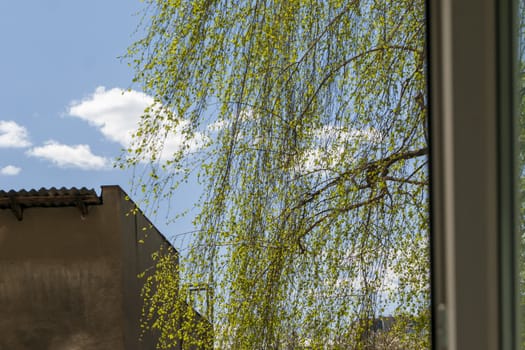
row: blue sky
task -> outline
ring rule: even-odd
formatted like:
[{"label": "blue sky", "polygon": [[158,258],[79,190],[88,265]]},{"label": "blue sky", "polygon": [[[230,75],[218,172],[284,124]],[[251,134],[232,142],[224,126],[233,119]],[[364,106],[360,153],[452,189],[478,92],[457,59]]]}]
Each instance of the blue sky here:
[{"label": "blue sky", "polygon": [[[139,37],[135,32],[140,20],[139,12],[144,5],[138,0],[27,0],[23,1],[0,1],[0,41],[3,45],[0,60],[0,188],[4,190],[49,187],[84,187],[99,189],[101,185],[117,184],[130,193],[131,172],[112,168],[112,161],[130,141],[129,135],[135,127],[138,117],[151,98],[136,90],[123,95],[122,91],[128,88],[137,88],[132,85],[133,70],[118,58],[125,53],[128,46]],[[175,227],[166,227],[162,218],[153,219],[156,225],[167,235],[191,229],[188,219]]]},{"label": "blue sky", "polygon": [[[153,100],[132,85],[133,71],[126,62],[119,59],[140,35],[136,33],[144,4],[138,0],[18,0],[14,1],[0,1],[0,41],[3,45],[0,58],[0,188],[4,190],[37,189],[43,187],[87,187],[99,190],[101,185],[119,184],[127,193],[132,194],[131,186],[132,172],[112,168],[113,161],[130,142],[130,137],[143,110]],[[173,225],[165,225],[165,216],[163,212],[157,217],[149,217],[167,237],[192,230],[191,215]],[[178,193],[171,206],[176,212],[191,207],[199,193],[197,186],[191,180],[189,187]],[[337,130],[328,128],[319,131],[319,138],[329,137],[332,133],[349,138],[370,140],[378,137],[375,130]],[[322,159],[320,151],[312,150],[306,157],[304,166],[308,167]],[[167,141],[167,150],[176,148],[179,140],[176,135]],[[140,199],[135,195],[133,199],[138,203]],[[122,94],[129,87],[132,91]]]}]

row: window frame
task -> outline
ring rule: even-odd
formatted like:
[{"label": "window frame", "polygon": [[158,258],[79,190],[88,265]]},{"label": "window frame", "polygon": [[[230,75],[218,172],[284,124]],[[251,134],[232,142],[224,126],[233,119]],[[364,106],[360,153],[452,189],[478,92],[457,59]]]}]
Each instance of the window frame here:
[{"label": "window frame", "polygon": [[518,251],[519,243],[517,173],[516,72],[516,2],[509,0],[429,0],[428,7],[429,84],[431,144],[431,218],[433,349],[519,349],[518,318]]}]

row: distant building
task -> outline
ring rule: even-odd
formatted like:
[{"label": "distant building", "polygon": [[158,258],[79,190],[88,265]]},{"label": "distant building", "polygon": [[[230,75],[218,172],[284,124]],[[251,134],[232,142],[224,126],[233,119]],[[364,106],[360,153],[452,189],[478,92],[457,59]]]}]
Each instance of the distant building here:
[{"label": "distant building", "polygon": [[396,321],[394,317],[390,316],[383,316],[385,317],[381,317],[373,319],[372,322],[370,329],[373,332],[386,332],[390,331],[393,327]]},{"label": "distant building", "polygon": [[[100,198],[94,190],[71,188],[0,192],[0,346],[0,350],[106,350],[126,350],[155,349],[156,335],[148,332],[139,342],[142,300],[140,294],[143,281],[136,276],[153,265],[151,254],[160,248],[173,249],[169,243],[140,211],[135,215],[129,213],[135,206],[119,186],[103,186]],[[143,227],[148,228],[145,243],[139,243],[144,237]],[[175,349],[183,348],[180,343]]]}]

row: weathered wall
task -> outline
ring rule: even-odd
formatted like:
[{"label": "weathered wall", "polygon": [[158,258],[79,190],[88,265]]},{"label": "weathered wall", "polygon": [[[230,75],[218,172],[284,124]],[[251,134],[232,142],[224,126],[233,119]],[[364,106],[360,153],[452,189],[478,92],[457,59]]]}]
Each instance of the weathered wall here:
[{"label": "weathered wall", "polygon": [[144,237],[141,228],[150,224],[142,214],[127,215],[133,203],[125,200],[125,194],[116,186],[105,186],[103,190],[103,204],[89,207],[88,216],[81,217],[79,209],[71,207],[29,208],[23,212],[23,221],[18,221],[9,209],[0,209],[0,315],[0,350],[56,350],[153,349],[155,340],[153,335],[146,335],[143,342],[139,342],[139,321],[142,302],[140,295],[142,282],[136,275],[152,265],[151,254],[162,245],[170,245],[155,228],[148,229],[148,237],[143,244],[136,242]]},{"label": "weathered wall", "polygon": [[120,308],[114,306],[122,304],[120,276],[122,265],[120,256],[119,234],[115,226],[115,209],[105,206],[92,206],[89,215],[82,219],[78,209],[69,207],[59,208],[32,208],[25,211],[23,221],[18,221],[10,210],[0,210],[0,308],[2,316],[0,320],[0,350],[70,349],[72,341],[81,349],[123,349]]}]

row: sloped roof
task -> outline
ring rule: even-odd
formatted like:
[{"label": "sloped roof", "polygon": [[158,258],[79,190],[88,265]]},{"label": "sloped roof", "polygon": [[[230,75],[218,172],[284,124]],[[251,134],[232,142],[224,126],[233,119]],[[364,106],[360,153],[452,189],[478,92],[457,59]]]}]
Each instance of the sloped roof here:
[{"label": "sloped roof", "polygon": [[44,188],[37,190],[33,189],[28,191],[24,190],[15,191],[15,190],[6,191],[0,190],[0,209],[12,209],[19,221],[22,220],[22,215],[23,209],[33,207],[78,207],[82,214],[87,214],[87,205],[97,205],[102,204],[102,200],[97,194],[94,189],[88,189],[84,187],[80,188],[67,188],[63,187],[59,189],[53,187],[48,189]]}]

